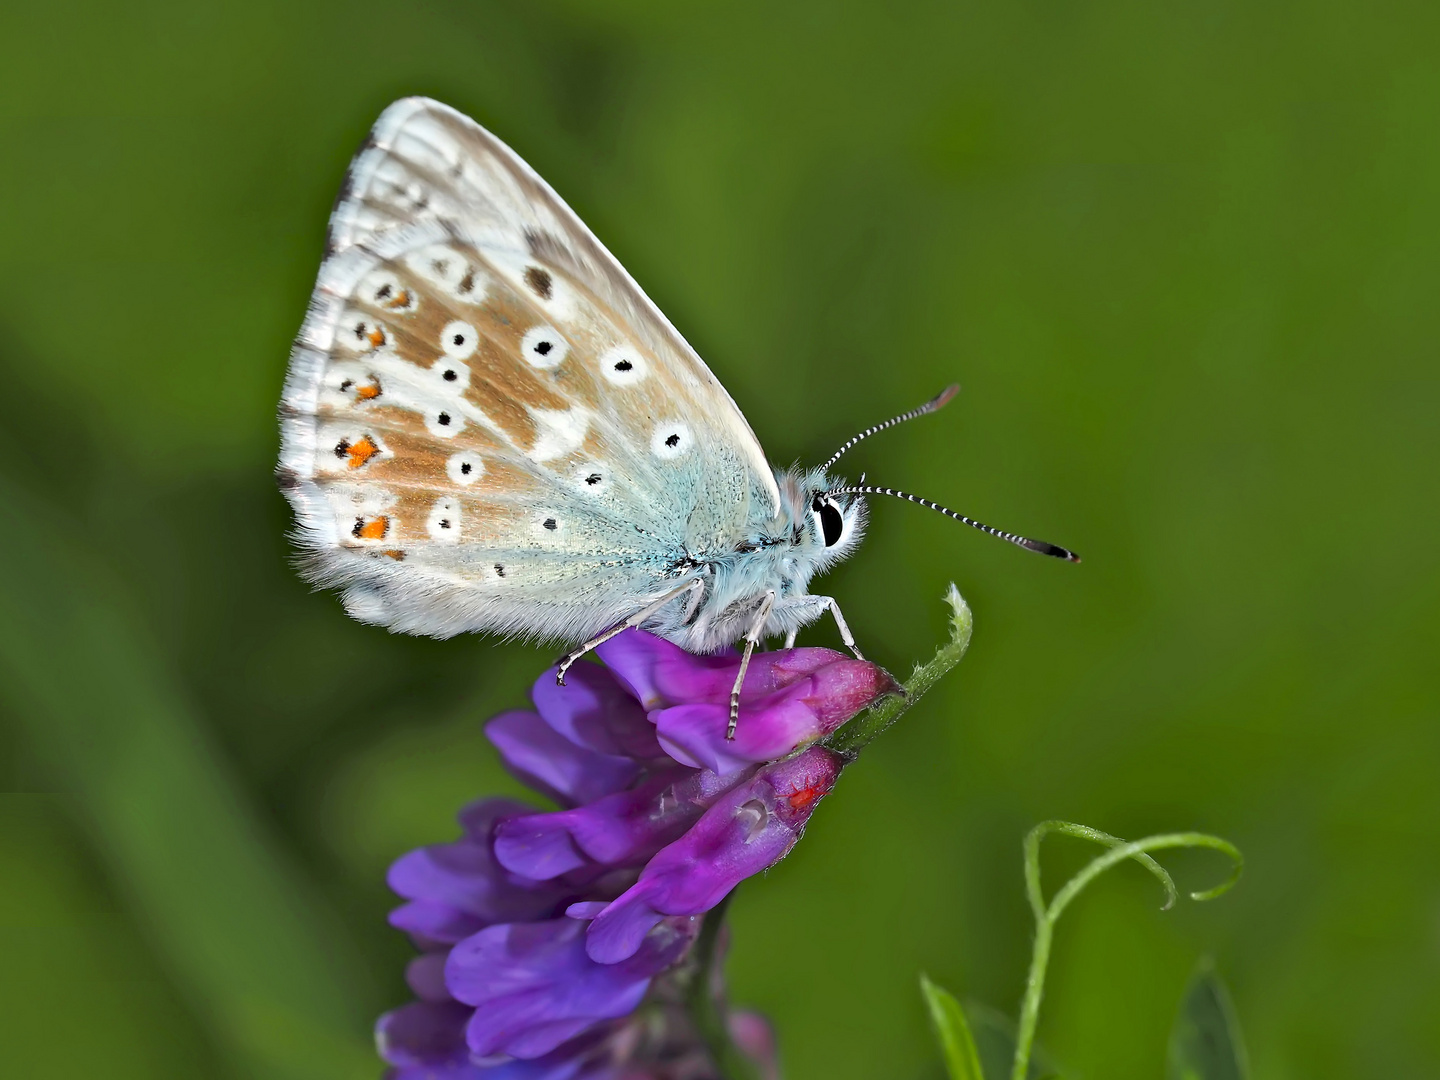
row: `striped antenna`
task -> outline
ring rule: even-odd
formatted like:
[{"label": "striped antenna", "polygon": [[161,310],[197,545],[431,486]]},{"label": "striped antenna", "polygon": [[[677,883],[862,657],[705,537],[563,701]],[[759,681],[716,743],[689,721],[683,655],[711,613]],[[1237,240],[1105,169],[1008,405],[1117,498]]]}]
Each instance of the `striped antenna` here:
[{"label": "striped antenna", "polygon": [[988,534],[1038,553],[1076,563],[1081,561],[1079,556],[1066,548],[1046,542],[1027,538],[995,528],[953,511],[933,501],[891,488],[871,486],[855,486],[832,489],[824,494],[830,495],[855,494],[880,494],[894,497],[919,504]]},{"label": "striped antenna", "polygon": [[959,391],[959,384],[952,384],[934,398],[920,406],[861,432],[842,445],[822,467],[822,471],[827,471],[847,451],[861,441],[884,430],[915,418],[937,411],[950,401]]}]

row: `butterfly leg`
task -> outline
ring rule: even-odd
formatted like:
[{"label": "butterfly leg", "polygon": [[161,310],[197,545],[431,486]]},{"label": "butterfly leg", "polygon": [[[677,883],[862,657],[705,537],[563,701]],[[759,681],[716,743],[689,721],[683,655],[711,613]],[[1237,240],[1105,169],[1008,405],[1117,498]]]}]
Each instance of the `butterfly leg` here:
[{"label": "butterfly leg", "polygon": [[783,648],[788,649],[793,648],[798,635],[798,627],[788,632],[785,638]]},{"label": "butterfly leg", "polygon": [[618,624],[587,641],[561,658],[558,664],[557,684],[563,686],[566,672],[573,664],[587,653],[625,630],[639,625],[668,603],[683,594],[703,592],[704,582],[700,579],[694,579],[662,596]]},{"label": "butterfly leg", "polygon": [[768,590],[762,599],[755,620],[745,637],[745,645],[738,673],[731,693],[729,719],[726,736],[727,740],[733,740],[737,730],[741,689],[753,651],[760,639],[776,598],[775,590]]},{"label": "butterfly leg", "polygon": [[842,640],[846,647],[854,654],[857,659],[864,659],[844,618],[837,603],[833,597],[824,596],[814,598],[828,607],[833,616]]}]

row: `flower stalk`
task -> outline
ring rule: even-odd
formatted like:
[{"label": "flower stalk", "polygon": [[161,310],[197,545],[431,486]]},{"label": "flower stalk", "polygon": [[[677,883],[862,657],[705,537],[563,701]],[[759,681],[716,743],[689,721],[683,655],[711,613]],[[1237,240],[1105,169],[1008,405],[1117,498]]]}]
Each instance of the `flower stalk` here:
[{"label": "flower stalk", "polygon": [[951,610],[949,640],[940,646],[931,660],[922,665],[917,664],[909,679],[904,682],[900,692],[886,695],[828,738],[823,744],[841,754],[847,761],[852,760],[881,733],[893,724],[942,678],[962,660],[970,643],[973,627],[973,618],[970,608],[952,582],[944,597]]}]

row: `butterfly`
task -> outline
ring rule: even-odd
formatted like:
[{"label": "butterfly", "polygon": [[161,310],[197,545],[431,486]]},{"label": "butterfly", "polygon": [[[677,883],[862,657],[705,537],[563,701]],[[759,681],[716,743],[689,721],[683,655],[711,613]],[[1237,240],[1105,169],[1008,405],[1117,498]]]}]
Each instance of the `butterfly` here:
[{"label": "butterfly", "polygon": [[780,633],[791,646],[799,629],[829,612],[848,648],[861,655],[835,599],[809,592],[810,580],[853,552],[865,531],[867,495],[884,494],[917,502],[1031,550],[1078,562],[1067,549],[1006,533],[896,489],[842,483],[828,471],[860,439],[945,405],[956,389],[853,437],[819,469],[773,469],[736,403],[680,334],[556,193],[506,145],[465,115],[433,100],[413,96],[385,109],[348,170],[328,226],[324,260],[291,359],[280,406],[282,442],[277,478],[295,513],[303,573],[317,585],[337,587],[352,617],[393,630],[442,638],[469,631],[555,640],[576,646],[560,662],[558,678],[584,653],[627,627],[642,627],[693,652],[707,653],[744,641],[742,660],[731,701],[732,737],[746,664],[760,640]]}]

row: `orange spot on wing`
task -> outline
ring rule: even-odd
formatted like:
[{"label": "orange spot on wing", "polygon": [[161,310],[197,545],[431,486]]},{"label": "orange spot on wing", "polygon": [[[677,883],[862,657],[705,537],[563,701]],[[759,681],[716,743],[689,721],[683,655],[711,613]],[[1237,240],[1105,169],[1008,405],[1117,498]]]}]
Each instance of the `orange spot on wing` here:
[{"label": "orange spot on wing", "polygon": [[378,380],[373,379],[370,383],[357,387],[356,394],[357,401],[368,401],[373,400],[381,395],[381,388]]},{"label": "orange spot on wing", "polygon": [[384,538],[388,532],[389,520],[385,515],[369,519],[357,519],[351,534],[359,539],[370,540],[379,540]]},{"label": "orange spot on wing", "polygon": [[409,306],[410,302],[410,294],[407,290],[402,289],[396,296],[389,300],[387,306],[396,309],[402,309]]},{"label": "orange spot on wing", "polygon": [[378,348],[385,344],[386,338],[383,331],[377,326],[370,329],[365,336],[373,347]]},{"label": "orange spot on wing", "polygon": [[368,434],[347,446],[345,452],[349,458],[348,467],[354,469],[361,467],[379,452],[379,448]]},{"label": "orange spot on wing", "polygon": [[403,561],[405,557],[405,551],[397,549],[388,549],[381,552],[381,554],[396,561]]}]

